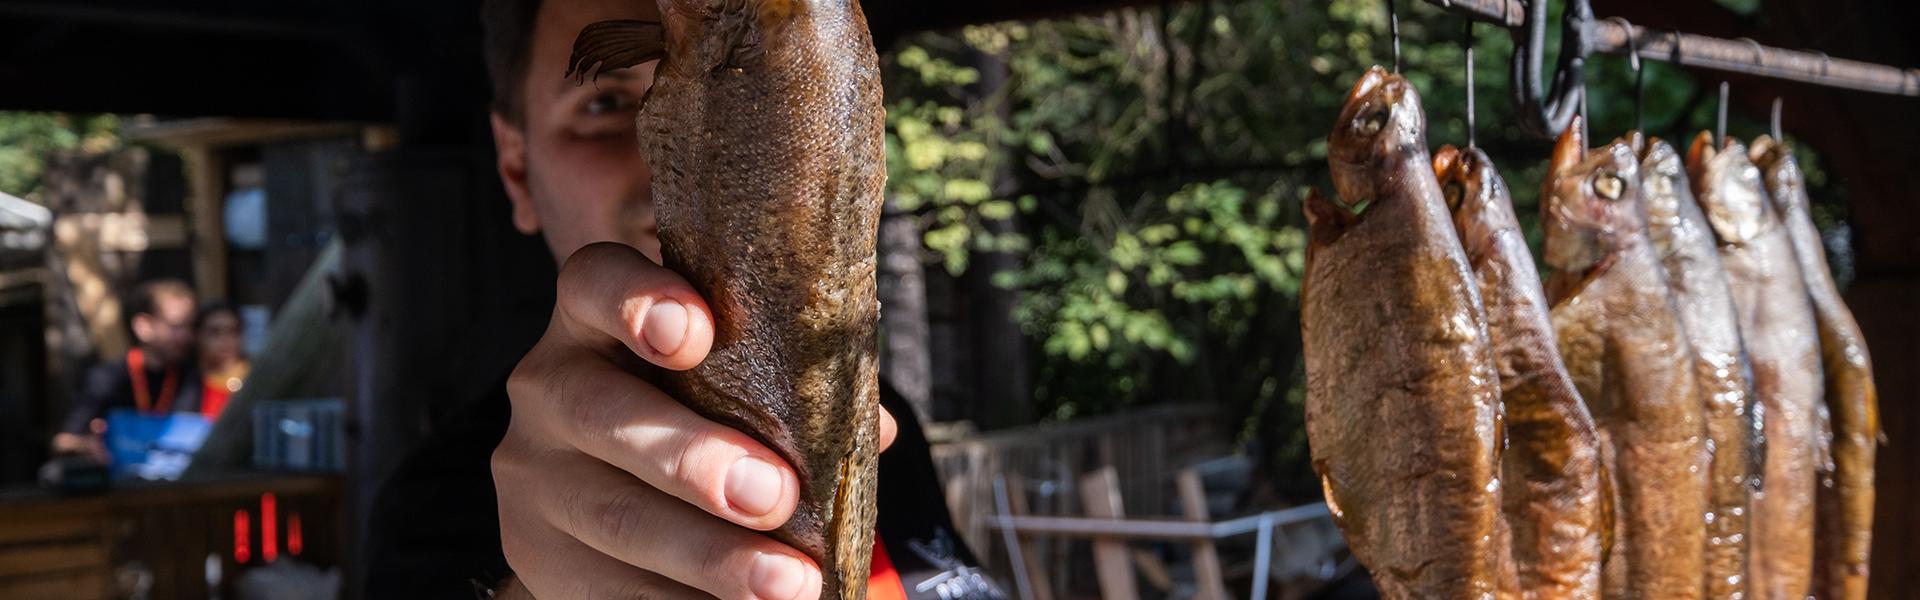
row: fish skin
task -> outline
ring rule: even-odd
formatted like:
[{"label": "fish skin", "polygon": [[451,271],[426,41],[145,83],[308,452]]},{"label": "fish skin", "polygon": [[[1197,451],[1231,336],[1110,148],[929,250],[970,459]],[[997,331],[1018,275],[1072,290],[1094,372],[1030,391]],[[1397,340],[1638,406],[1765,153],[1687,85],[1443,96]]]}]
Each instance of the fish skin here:
[{"label": "fish skin", "polygon": [[654,374],[662,389],[710,419],[743,430],[783,457],[799,475],[801,498],[791,519],[768,535],[805,553],[822,566],[823,598],[864,599],[873,543],[878,452],[876,240],[885,179],[884,114],[877,56],[858,0],[659,0],[663,23],[605,22],[588,26],[577,41],[570,71],[582,77],[664,55],[637,120],[642,149],[652,168],[652,189],[665,266],[686,277],[712,309],[716,333],[709,356],[692,370]]},{"label": "fish skin", "polygon": [[1493,598],[1501,564],[1495,537],[1500,501],[1498,485],[1498,383],[1478,288],[1449,220],[1425,145],[1425,123],[1417,93],[1409,82],[1376,66],[1356,84],[1329,140],[1330,173],[1345,206],[1316,194],[1306,202],[1311,236],[1301,305],[1307,380],[1306,415],[1314,468],[1321,478],[1326,499],[1355,556],[1370,569],[1383,598]]},{"label": "fish skin", "polygon": [[1603,594],[1610,598],[1699,598],[1702,594],[1707,493],[1704,410],[1689,361],[1690,347],[1644,225],[1638,160],[1627,141],[1616,141],[1588,154],[1577,119],[1559,140],[1542,195],[1545,260],[1552,269],[1547,286],[1558,343],[1565,364],[1601,432],[1603,462],[1611,471],[1617,513],[1612,550],[1602,568]]},{"label": "fish skin", "polygon": [[1598,598],[1609,495],[1603,488],[1597,428],[1561,360],[1538,273],[1514,211],[1509,189],[1489,158],[1480,149],[1445,146],[1434,155],[1435,170],[1485,306],[1500,384],[1507,445],[1501,459],[1503,513],[1510,528],[1512,556],[1518,576],[1518,597],[1534,599]]},{"label": "fish skin", "polygon": [[1809,201],[1802,174],[1789,146],[1764,136],[1754,141],[1750,154],[1763,172],[1764,180],[1793,247],[1811,299],[1819,335],[1824,375],[1824,400],[1830,425],[1828,459],[1819,462],[1815,508],[1814,596],[1826,600],[1858,600],[1866,597],[1874,503],[1873,477],[1876,446],[1881,435],[1878,414],[1877,391],[1873,382],[1871,362],[1862,331],[1844,302],[1829,270],[1821,237],[1809,214]]},{"label": "fish skin", "polygon": [[1671,144],[1654,137],[1641,145],[1643,195],[1649,236],[1666,273],[1670,289],[1691,346],[1695,376],[1704,391],[1707,438],[1712,444],[1705,577],[1706,597],[1712,600],[1735,600],[1748,596],[1748,525],[1753,491],[1759,484],[1760,453],[1758,412],[1752,409],[1753,396],[1751,376],[1736,309],[1713,232],[1696,202],[1682,157]]},{"label": "fish skin", "polygon": [[1716,234],[1754,375],[1754,391],[1762,412],[1764,456],[1760,491],[1753,498],[1749,555],[1752,597],[1762,600],[1802,600],[1809,593],[1812,574],[1816,461],[1819,441],[1817,410],[1822,406],[1823,379],[1818,336],[1813,310],[1792,244],[1762,186],[1761,174],[1740,144],[1730,141],[1722,152],[1714,150],[1710,134],[1701,133],[1689,152],[1688,163],[1696,198]]}]

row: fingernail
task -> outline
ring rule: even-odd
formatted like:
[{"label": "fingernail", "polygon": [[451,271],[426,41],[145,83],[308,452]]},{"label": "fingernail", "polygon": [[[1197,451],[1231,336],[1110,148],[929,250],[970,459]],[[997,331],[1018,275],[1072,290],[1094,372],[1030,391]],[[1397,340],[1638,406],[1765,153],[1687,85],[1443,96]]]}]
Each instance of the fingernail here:
[{"label": "fingernail", "polygon": [[725,490],[728,502],[740,512],[753,516],[763,516],[774,510],[782,496],[784,485],[783,477],[778,468],[757,458],[745,457],[738,460],[730,467]]},{"label": "fingernail", "polygon": [[793,557],[781,554],[761,553],[755,559],[750,577],[749,586],[757,598],[764,600],[792,600],[801,596],[808,578],[806,574],[807,567],[799,560]]},{"label": "fingernail", "polygon": [[643,327],[643,337],[648,345],[663,356],[672,356],[683,346],[687,331],[689,318],[687,308],[674,300],[662,298],[654,302],[648,310]]}]

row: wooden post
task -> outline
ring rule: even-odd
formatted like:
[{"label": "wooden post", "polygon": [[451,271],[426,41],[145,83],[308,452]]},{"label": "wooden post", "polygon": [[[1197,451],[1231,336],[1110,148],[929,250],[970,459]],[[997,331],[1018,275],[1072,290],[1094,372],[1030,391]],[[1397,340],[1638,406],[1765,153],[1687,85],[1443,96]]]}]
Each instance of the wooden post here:
[{"label": "wooden post", "polygon": [[[1227,600],[1221,564],[1214,542],[1210,539],[1197,541],[1192,544],[1192,564],[1197,589],[1196,600]],[[1183,515],[1190,521],[1206,523],[1211,521],[1201,479],[1196,470],[1189,466],[1178,473],[1176,483],[1181,502]]]},{"label": "wooden post", "polygon": [[[1134,600],[1138,598],[1133,572],[1125,541],[1119,538],[1101,537],[1092,541],[1095,563],[1103,600]],[[1099,518],[1122,519],[1124,515],[1116,470],[1111,466],[1106,466],[1080,477],[1080,491],[1087,516]]]}]

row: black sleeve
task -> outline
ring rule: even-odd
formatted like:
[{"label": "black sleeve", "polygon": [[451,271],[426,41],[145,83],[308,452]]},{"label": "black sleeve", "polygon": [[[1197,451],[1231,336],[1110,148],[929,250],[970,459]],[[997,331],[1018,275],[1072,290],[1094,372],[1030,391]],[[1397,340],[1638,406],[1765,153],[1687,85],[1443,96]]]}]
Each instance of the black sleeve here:
[{"label": "black sleeve", "polygon": [[910,404],[884,378],[881,382],[881,402],[900,426],[894,444],[881,454],[876,529],[910,599],[973,600],[997,600],[1008,596],[986,576],[972,550],[957,536],[930,452],[930,445]]},{"label": "black sleeve", "polygon": [[125,373],[125,363],[114,362],[94,366],[83,376],[80,389],[72,397],[72,405],[59,431],[66,433],[83,434],[90,433],[89,423],[94,419],[102,416],[112,405],[117,392],[130,395],[130,382]]},{"label": "black sleeve", "polygon": [[491,455],[505,433],[510,417],[510,405],[503,382],[494,394],[476,400],[460,411],[447,417],[420,446],[410,450],[388,480],[381,483],[370,512],[365,564],[368,568],[364,598],[475,600],[480,585],[490,588],[510,574],[501,547],[497,500],[490,464]]}]

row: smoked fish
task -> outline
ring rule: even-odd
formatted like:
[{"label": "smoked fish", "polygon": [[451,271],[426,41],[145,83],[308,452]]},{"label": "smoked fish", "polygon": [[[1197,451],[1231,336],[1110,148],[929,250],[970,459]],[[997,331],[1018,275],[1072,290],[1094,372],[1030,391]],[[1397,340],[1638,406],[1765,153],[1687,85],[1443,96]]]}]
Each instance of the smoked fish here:
[{"label": "smoked fish", "polygon": [[1354,555],[1369,568],[1383,598],[1492,598],[1501,566],[1495,535],[1500,505],[1497,421],[1499,386],[1478,287],[1451,224],[1425,145],[1425,121],[1418,94],[1407,80],[1375,66],[1354,86],[1328,141],[1331,176],[1342,202],[1314,195],[1305,202],[1311,235],[1301,303],[1307,381],[1306,416],[1313,463],[1329,506]]},{"label": "smoked fish", "polygon": [[1830,451],[1822,453],[1816,484],[1815,521],[1814,596],[1825,600],[1859,600],[1866,597],[1874,501],[1874,460],[1880,433],[1877,398],[1867,346],[1859,327],[1841,297],[1827,264],[1824,246],[1811,217],[1804,178],[1789,146],[1764,136],[1754,141],[1749,154],[1763,171],[1764,181],[1793,247],[1814,311],[1824,374],[1824,403]]},{"label": "smoked fish", "polygon": [[1655,137],[1642,143],[1641,174],[1648,233],[1657,256],[1666,269],[1667,281],[1692,350],[1691,360],[1697,383],[1702,386],[1707,438],[1711,455],[1704,592],[1709,600],[1739,600],[1748,596],[1748,525],[1752,492],[1759,484],[1759,413],[1752,409],[1752,383],[1737,312],[1713,233],[1695,200],[1683,159],[1671,144]]},{"label": "smoked fish", "polygon": [[1742,145],[1730,141],[1723,150],[1715,150],[1711,135],[1703,132],[1692,145],[1687,160],[1697,200],[1716,234],[1754,375],[1754,391],[1762,412],[1764,453],[1761,487],[1753,498],[1749,548],[1752,597],[1762,600],[1801,600],[1809,595],[1812,575],[1816,456],[1820,441],[1818,412],[1822,405],[1823,383],[1819,338],[1811,303],[1792,243],[1763,187],[1761,174]]},{"label": "smoked fish", "polygon": [[811,556],[823,569],[823,598],[864,599],[873,543],[878,452],[876,241],[885,180],[884,109],[877,55],[858,0],[659,0],[663,22],[609,21],[591,24],[577,37],[568,72],[579,79],[659,58],[654,81],[637,119],[642,149],[652,169],[652,190],[665,265],[685,277],[709,303],[716,328],[709,357],[690,371],[657,374],[656,384],[703,415],[746,432],[785,458],[799,476],[802,497],[792,519],[769,535]]},{"label": "smoked fish", "polygon": [[1558,353],[1549,310],[1535,264],[1514,211],[1510,191],[1489,158],[1478,149],[1447,146],[1435,153],[1434,166],[1454,225],[1480,289],[1487,316],[1501,391],[1507,445],[1501,460],[1502,500],[1521,599],[1598,599],[1604,536],[1610,527],[1597,429]]},{"label": "smoked fish", "polygon": [[1699,598],[1702,594],[1708,459],[1705,451],[1703,405],[1691,366],[1691,349],[1643,221],[1639,162],[1628,141],[1616,141],[1589,153],[1578,119],[1558,140],[1542,195],[1545,261],[1552,270],[1547,286],[1554,326],[1563,360],[1602,434],[1603,462],[1610,470],[1617,499],[1613,547],[1603,567],[1603,593],[1610,598]]}]

